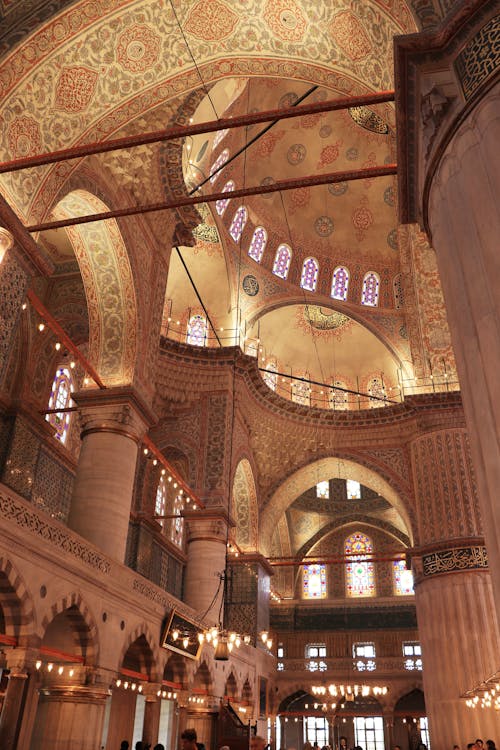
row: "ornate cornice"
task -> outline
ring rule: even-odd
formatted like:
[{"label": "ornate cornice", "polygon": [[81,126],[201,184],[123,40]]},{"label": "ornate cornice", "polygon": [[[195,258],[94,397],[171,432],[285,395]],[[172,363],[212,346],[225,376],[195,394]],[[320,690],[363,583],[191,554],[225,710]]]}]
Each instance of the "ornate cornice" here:
[{"label": "ornate cornice", "polygon": [[[395,78],[398,143],[398,172],[400,221],[404,224],[418,222],[427,229],[426,205],[430,184],[446,147],[458,128],[496,77],[489,69],[488,75],[480,76],[471,88],[470,96],[464,96],[464,81],[460,81],[460,61],[464,53],[484,27],[494,19],[499,7],[498,0],[467,0],[457,5],[437,29],[395,38]],[[445,91],[435,90],[443,106],[431,107],[428,120],[424,112],[425,83],[432,78],[433,67],[436,72],[436,78],[442,82],[444,69],[448,87],[454,91],[453,100],[449,99]],[[428,161],[424,164],[424,155],[420,153],[424,130],[428,126],[432,132],[427,154]],[[499,61],[495,60],[490,67],[498,71]]]}]

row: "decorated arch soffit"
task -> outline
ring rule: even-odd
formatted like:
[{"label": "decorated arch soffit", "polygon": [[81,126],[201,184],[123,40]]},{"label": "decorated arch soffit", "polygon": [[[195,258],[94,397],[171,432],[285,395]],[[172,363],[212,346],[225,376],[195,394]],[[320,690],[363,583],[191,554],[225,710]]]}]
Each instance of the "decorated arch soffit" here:
[{"label": "decorated arch soffit", "polygon": [[262,554],[270,555],[272,535],[279,522],[280,518],[295,499],[317,483],[319,477],[335,477],[341,479],[353,479],[384,497],[399,513],[406,527],[410,541],[413,533],[408,512],[401,498],[392,486],[382,477],[371,469],[348,459],[340,459],[333,457],[327,457],[314,462],[296,471],[286,479],[273,494],[266,506],[260,514],[259,523],[259,537]]},{"label": "decorated arch soffit", "polygon": [[[0,135],[0,158],[15,158],[95,140],[103,140],[162,103],[200,86],[200,80],[170,8],[156,1],[139,2],[87,0],[66,9],[18,45],[0,64],[0,92],[3,120]],[[177,14],[206,85],[230,76],[280,76],[314,82],[348,94],[392,87],[392,39],[395,34],[415,30],[407,5],[397,0],[387,4],[368,1],[301,3],[296,0],[254,0],[235,9],[220,0],[202,0],[181,4]],[[23,215],[37,221],[47,213],[59,188],[78,165],[70,163],[2,177],[1,190]]]},{"label": "decorated arch soffit", "polygon": [[[116,221],[110,220],[104,222],[96,222],[66,228],[75,253],[83,280],[87,301],[89,321],[89,358],[106,385],[123,385],[132,382],[136,355],[137,308],[132,274],[127,252]],[[74,191],[63,198],[54,209],[54,216],[59,219],[107,210],[107,206],[94,196],[84,191]]]},{"label": "decorated arch soffit", "polygon": [[257,497],[253,473],[248,459],[243,459],[239,462],[234,476],[233,487],[233,505],[232,509],[236,524],[236,536],[235,540],[237,544],[242,550],[247,551],[255,550],[257,545],[257,528],[258,522],[257,501]]}]

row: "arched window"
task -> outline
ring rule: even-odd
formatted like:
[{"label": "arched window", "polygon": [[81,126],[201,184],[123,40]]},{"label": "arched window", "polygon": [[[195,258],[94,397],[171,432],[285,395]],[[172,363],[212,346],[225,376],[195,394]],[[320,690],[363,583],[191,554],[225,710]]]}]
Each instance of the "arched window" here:
[{"label": "arched window", "polygon": [[165,519],[161,517],[166,516],[166,505],[167,493],[166,484],[163,476],[161,476],[157,488],[155,503],[155,515],[159,524],[163,529],[165,523]]},{"label": "arched window", "polygon": [[373,563],[364,559],[366,555],[373,552],[373,546],[370,538],[364,534],[357,532],[348,537],[345,541],[344,547],[346,558],[348,561],[346,565],[346,597],[360,597],[375,596],[374,566]]},{"label": "arched window", "polygon": [[346,491],[347,499],[361,499],[361,487],[360,483],[355,480],[350,479],[346,479]]},{"label": "arched window", "polygon": [[229,232],[234,241],[238,242],[240,238],[246,223],[248,215],[247,210],[245,206],[240,206],[235,213],[230,227]]},{"label": "arched window", "polygon": [[331,294],[332,298],[343,301],[347,300],[349,280],[349,272],[347,268],[340,266],[334,270],[332,281]]},{"label": "arched window", "polygon": [[289,246],[285,244],[280,244],[277,250],[273,266],[273,273],[283,279],[287,278],[291,262],[292,252]]},{"label": "arched window", "polygon": [[[56,372],[53,383],[48,405],[48,409],[65,409],[71,406],[72,402],[71,395],[74,389],[73,382],[70,370],[65,367],[59,367]],[[71,417],[71,412],[66,412],[62,411],[46,415],[46,420],[51,424],[55,431],[55,437],[64,444],[67,438]]]},{"label": "arched window", "polygon": [[380,280],[378,276],[375,272],[369,272],[364,276],[361,301],[363,305],[370,306],[378,306]]},{"label": "arched window", "polygon": [[[221,216],[223,215],[228,205],[232,198],[223,198],[225,199],[220,199],[215,202],[215,207],[218,215]],[[235,185],[234,181],[230,180],[226,184],[222,190],[223,193],[234,191]]]},{"label": "arched window", "polygon": [[229,157],[229,153],[228,149],[224,149],[212,165],[210,171],[210,182],[213,184],[220,176],[223,170],[219,168],[221,168],[227,161]]},{"label": "arched window", "polygon": [[404,307],[404,293],[402,283],[402,277],[400,273],[394,278],[393,282],[394,304],[397,309]]},{"label": "arched window", "polygon": [[261,261],[266,246],[267,240],[267,234],[266,230],[262,227],[257,227],[254,232],[249,246],[248,255],[252,258],[257,262]]},{"label": "arched window", "polygon": [[327,594],[326,583],[326,565],[314,564],[303,566],[303,595],[305,599],[320,598],[326,598]]},{"label": "arched window", "polygon": [[225,137],[229,131],[229,129],[227,128],[222,130],[217,131],[213,141],[212,148],[212,150],[216,150],[215,149],[221,142]]},{"label": "arched window", "polygon": [[291,388],[292,401],[299,404],[310,406],[310,387],[309,383],[304,380],[293,380]]},{"label": "arched window", "polygon": [[316,497],[322,499],[329,499],[329,481],[327,480],[317,482],[316,487]]},{"label": "arched window", "polygon": [[182,494],[178,494],[175,498],[173,508],[173,516],[171,527],[171,539],[177,546],[182,547],[183,541],[184,519],[181,514],[184,508],[184,500]]},{"label": "arched window", "polygon": [[368,392],[370,396],[369,404],[370,408],[378,408],[384,406],[384,400],[386,397],[386,393],[382,377],[374,377],[369,380],[368,385]]},{"label": "arched window", "polygon": [[199,314],[197,314],[190,317],[187,332],[187,343],[196,346],[205,346],[207,341],[208,326],[205,317]]},{"label": "arched window", "polygon": [[266,364],[265,372],[263,373],[263,377],[264,381],[271,390],[276,391],[278,381],[277,366],[275,360],[269,360]]},{"label": "arched window", "polygon": [[413,581],[413,576],[411,571],[406,568],[405,560],[397,560],[392,562],[393,568],[394,591],[395,595],[410,595],[414,594]]},{"label": "arched window", "polygon": [[310,257],[305,259],[302,270],[300,286],[304,289],[310,291],[315,291],[318,278],[319,267],[317,262],[314,258]]},{"label": "arched window", "polygon": [[337,379],[333,384],[333,388],[330,388],[328,396],[330,408],[336,410],[344,410],[348,409],[348,393],[344,390],[340,390],[347,387],[345,383]]}]

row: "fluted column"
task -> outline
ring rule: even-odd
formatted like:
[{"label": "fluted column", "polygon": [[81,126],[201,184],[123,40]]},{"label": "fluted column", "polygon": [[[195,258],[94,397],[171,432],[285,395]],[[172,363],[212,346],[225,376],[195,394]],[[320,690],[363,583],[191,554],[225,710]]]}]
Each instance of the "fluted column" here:
[{"label": "fluted column", "polygon": [[124,561],[136,463],[140,440],[153,420],[152,414],[134,391],[122,389],[108,389],[100,391],[83,391],[72,396],[80,409],[82,428],[82,442],[68,523],[70,527],[101,549],[106,554],[120,561]]},{"label": "fluted column", "polygon": [[429,190],[428,219],[441,277],[467,421],[477,475],[486,542],[496,600],[497,615],[500,619],[500,505],[497,498],[500,481],[500,379],[497,373],[500,359],[500,266],[498,248],[500,232],[500,209],[498,199],[500,192],[499,145],[500,139],[500,84],[496,84],[482,99],[457,129],[444,151]]},{"label": "fluted column", "polygon": [[26,670],[14,668],[9,671],[7,686],[0,716],[0,747],[4,750],[13,750],[16,748],[21,719],[21,714],[24,694],[26,689],[28,677]]},{"label": "fluted column", "polygon": [[146,744],[153,746],[157,743],[160,718],[161,699],[155,694],[145,695],[145,704],[143,728],[142,741]]},{"label": "fluted column", "polygon": [[230,520],[225,509],[219,506],[185,514],[187,525],[187,562],[185,578],[185,602],[198,612],[203,614],[210,608],[206,616],[207,621],[217,624],[223,589],[219,575],[225,570],[227,531]]},{"label": "fluted column", "polygon": [[412,565],[414,570],[417,617],[423,657],[423,679],[432,750],[447,750],[455,744],[461,745],[467,739],[494,733],[498,726],[494,711],[479,713],[468,708],[461,696],[468,690],[496,672],[499,666],[500,639],[487,556],[483,538],[479,507],[467,433],[463,428],[435,430],[420,436],[411,443],[412,466],[417,507],[419,549],[413,549]]},{"label": "fluted column", "polygon": [[52,685],[41,689],[37,712],[30,750],[95,750],[101,746],[102,733],[108,689],[75,685],[64,686]]}]

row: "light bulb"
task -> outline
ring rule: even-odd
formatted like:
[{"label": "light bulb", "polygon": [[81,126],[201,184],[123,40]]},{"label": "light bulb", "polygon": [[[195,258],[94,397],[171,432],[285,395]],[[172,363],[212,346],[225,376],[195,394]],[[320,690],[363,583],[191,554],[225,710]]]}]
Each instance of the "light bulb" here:
[{"label": "light bulb", "polygon": [[172,631],[172,638],[175,642],[178,639],[179,635],[178,629],[177,631],[176,629]]}]

